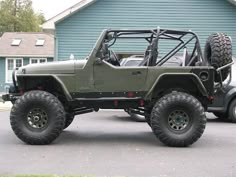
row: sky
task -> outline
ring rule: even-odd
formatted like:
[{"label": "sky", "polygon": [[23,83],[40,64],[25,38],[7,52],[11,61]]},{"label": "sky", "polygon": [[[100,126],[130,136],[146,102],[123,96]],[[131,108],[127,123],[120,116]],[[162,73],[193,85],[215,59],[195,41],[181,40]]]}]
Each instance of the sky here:
[{"label": "sky", "polygon": [[79,2],[81,0],[32,0],[33,4],[33,7],[36,12],[42,12],[47,20],[54,16],[68,8]]}]

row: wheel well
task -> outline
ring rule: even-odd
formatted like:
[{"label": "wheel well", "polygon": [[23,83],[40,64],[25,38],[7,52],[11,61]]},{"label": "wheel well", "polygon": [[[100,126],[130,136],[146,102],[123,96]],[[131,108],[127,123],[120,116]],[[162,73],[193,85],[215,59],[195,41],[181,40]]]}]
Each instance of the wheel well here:
[{"label": "wheel well", "polygon": [[42,76],[38,77],[22,77],[18,78],[19,87],[25,92],[33,90],[43,90],[48,92],[54,95],[63,103],[67,101],[67,99],[65,91],[62,86],[54,77],[50,76]]},{"label": "wheel well", "polygon": [[203,105],[205,107],[207,103],[206,102],[206,97],[199,88],[199,87],[193,77],[189,76],[174,76],[172,75],[171,77],[167,76],[162,77],[158,82],[153,90],[152,99],[158,99],[166,94],[167,94],[173,91],[178,91],[187,93],[192,95],[198,99]]}]

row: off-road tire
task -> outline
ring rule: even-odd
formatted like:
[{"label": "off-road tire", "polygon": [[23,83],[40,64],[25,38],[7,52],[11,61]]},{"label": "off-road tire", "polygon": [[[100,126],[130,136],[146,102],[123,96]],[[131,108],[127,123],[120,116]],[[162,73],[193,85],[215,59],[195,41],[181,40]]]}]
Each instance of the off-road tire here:
[{"label": "off-road tire", "polygon": [[[207,60],[209,63],[211,65],[216,69],[220,67],[224,66],[232,62],[232,45],[230,37],[222,33],[215,33],[211,35],[207,39],[204,52],[204,56]],[[229,66],[228,68],[223,69],[221,72],[222,77],[222,81],[223,81],[228,77],[230,70]],[[216,82],[220,82],[221,80],[220,76],[216,71],[215,76],[215,80]]]},{"label": "off-road tire", "polygon": [[[63,129],[65,121],[65,115],[64,108],[60,101],[53,95],[47,92],[43,91],[31,91],[26,93],[20,98],[16,101],[11,110],[10,117],[11,126],[13,130],[17,137],[27,144],[36,145],[44,145],[49,144],[55,140],[59,136]],[[36,116],[38,120],[41,116],[40,120],[44,120],[44,126],[39,126],[38,123],[36,128]],[[44,115],[44,119],[42,118]]]},{"label": "off-road tire", "polygon": [[65,124],[63,129],[65,129],[69,127],[73,121],[74,119],[74,115],[70,114],[71,113],[66,113]]},{"label": "off-road tire", "polygon": [[228,113],[222,112],[213,112],[213,113],[219,120],[226,121],[228,118]]},{"label": "off-road tire", "polygon": [[146,115],[145,118],[146,121],[149,126],[151,127],[151,119],[150,115]]},{"label": "off-road tire", "polygon": [[[204,109],[201,103],[193,96],[186,93],[180,92],[173,92],[166,95],[158,100],[153,109],[151,115],[151,123],[152,129],[157,138],[163,143],[168,146],[175,147],[185,147],[190,145],[197,141],[202,135],[204,131],[207,120],[205,114]],[[184,120],[188,118],[188,123],[181,131],[180,129],[176,130],[172,120],[170,117],[173,118],[173,112],[175,116],[175,112],[183,113],[183,117],[179,118],[176,115],[176,119],[182,119]],[[182,121],[181,120],[182,124],[187,121]]]},{"label": "off-road tire", "polygon": [[234,99],[231,103],[229,107],[228,115],[229,115],[228,119],[234,123],[236,123],[236,100]]}]

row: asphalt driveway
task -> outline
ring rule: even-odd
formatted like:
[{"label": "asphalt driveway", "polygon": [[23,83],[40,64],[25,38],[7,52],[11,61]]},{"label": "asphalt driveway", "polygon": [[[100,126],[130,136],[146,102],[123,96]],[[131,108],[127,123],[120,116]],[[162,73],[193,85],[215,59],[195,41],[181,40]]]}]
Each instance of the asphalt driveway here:
[{"label": "asphalt driveway", "polygon": [[29,174],[47,174],[70,175],[118,176],[143,177],[159,176],[186,177],[232,177],[236,176],[236,124],[218,122],[214,120],[209,121],[203,137],[191,147],[187,148],[172,148],[166,147],[155,138],[147,124],[134,122],[129,119],[125,112],[116,111],[106,111],[78,116],[71,126],[51,145],[47,146],[32,146],[26,145],[16,138],[11,129],[9,123],[9,112],[0,112],[0,175]]}]

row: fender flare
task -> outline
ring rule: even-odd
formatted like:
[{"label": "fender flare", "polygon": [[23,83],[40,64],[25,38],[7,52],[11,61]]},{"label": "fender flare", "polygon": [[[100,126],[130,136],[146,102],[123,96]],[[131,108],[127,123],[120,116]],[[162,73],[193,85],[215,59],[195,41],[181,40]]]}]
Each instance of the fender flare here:
[{"label": "fender flare", "polygon": [[160,75],[155,81],[153,85],[149,91],[146,95],[145,97],[146,99],[150,99],[154,90],[156,87],[164,77],[169,77],[178,76],[191,78],[194,83],[198,88],[200,92],[204,97],[208,97],[209,96],[207,91],[205,87],[202,82],[196,74],[192,73],[164,73]]},{"label": "fender flare", "polygon": [[67,101],[71,101],[73,100],[70,93],[69,92],[64,84],[59,77],[58,77],[54,75],[40,75],[34,74],[26,75],[28,74],[24,74],[20,75],[17,75],[17,78],[22,78],[26,77],[24,78],[31,77],[43,77],[41,78],[46,77],[44,78],[49,77],[53,78],[59,85],[60,85],[63,92],[67,100]]}]

